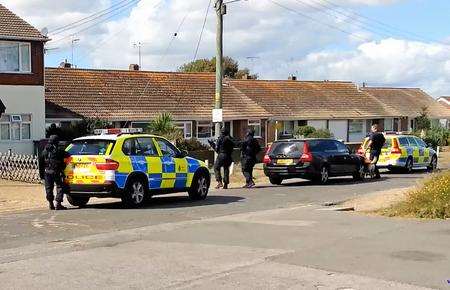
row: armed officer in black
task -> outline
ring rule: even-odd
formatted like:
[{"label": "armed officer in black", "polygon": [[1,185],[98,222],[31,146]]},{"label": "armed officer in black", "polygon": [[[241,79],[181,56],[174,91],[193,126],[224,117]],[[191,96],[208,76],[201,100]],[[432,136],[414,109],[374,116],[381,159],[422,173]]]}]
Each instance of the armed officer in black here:
[{"label": "armed officer in black", "polygon": [[[216,142],[209,140],[209,143],[218,155],[214,165],[214,171],[217,183],[216,189],[222,188],[227,189],[229,182],[229,169],[232,163],[232,154],[234,147],[234,143],[227,128],[222,128],[220,136]],[[223,167],[224,175],[222,179],[221,168]]]},{"label": "armed officer in black", "polygon": [[371,129],[371,135],[370,133],[368,148],[370,148],[370,155],[371,165],[374,166],[374,170],[376,175],[375,177],[379,180],[380,176],[379,170],[377,166],[378,161],[381,154],[382,147],[384,146],[386,140],[383,134],[383,133],[380,132],[378,124],[374,124]]},{"label": "armed officer in black", "polygon": [[245,183],[244,188],[250,188],[256,185],[255,184],[253,178],[253,169],[256,163],[257,159],[257,155],[261,150],[260,144],[254,137],[255,133],[253,129],[249,129],[246,135],[244,140],[240,143],[241,153],[241,165],[243,174],[246,180],[246,185]]},{"label": "armed officer in black", "polygon": [[[39,158],[39,168],[40,178],[43,179],[45,184],[46,198],[49,203],[49,209],[54,210],[63,210],[67,208],[62,205],[64,192],[66,191],[66,187],[64,184],[64,170],[66,166],[64,159],[69,156],[65,151],[58,147],[59,139],[57,135],[51,135],[49,141]],[[55,199],[53,192],[56,184],[57,192]],[[54,201],[56,200],[56,206],[55,208]]]}]

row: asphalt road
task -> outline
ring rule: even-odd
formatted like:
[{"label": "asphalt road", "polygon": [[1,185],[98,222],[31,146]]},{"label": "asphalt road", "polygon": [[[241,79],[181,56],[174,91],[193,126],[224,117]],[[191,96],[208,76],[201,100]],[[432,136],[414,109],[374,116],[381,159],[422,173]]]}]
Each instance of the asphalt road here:
[{"label": "asphalt road", "polygon": [[409,175],[385,174],[382,180],[357,183],[347,178],[333,180],[330,185],[318,186],[305,181],[294,181],[281,187],[263,186],[253,189],[239,189],[212,191],[205,202],[192,202],[184,195],[156,197],[145,207],[140,209],[123,209],[119,201],[92,205],[84,209],[72,209],[64,212],[34,211],[0,215],[0,279],[4,288],[50,288],[54,289],[69,288],[182,288],[209,289],[213,286],[222,289],[294,288],[299,289],[413,289],[420,286],[449,289],[446,280],[450,278],[450,221],[422,221],[391,219],[328,211],[321,205],[326,202],[342,201],[365,193],[414,185],[426,172]]}]

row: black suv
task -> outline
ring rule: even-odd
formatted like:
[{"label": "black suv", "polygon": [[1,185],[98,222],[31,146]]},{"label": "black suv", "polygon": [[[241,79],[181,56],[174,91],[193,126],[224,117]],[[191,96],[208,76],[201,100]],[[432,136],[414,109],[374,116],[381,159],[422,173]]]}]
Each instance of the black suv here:
[{"label": "black suv", "polygon": [[267,150],[264,159],[264,171],[266,176],[268,176],[272,184],[280,185],[284,179],[297,178],[302,178],[312,180],[322,184],[327,184],[329,177],[350,175],[356,180],[362,180],[365,175],[364,161],[363,157],[351,153],[345,144],[339,141],[331,139],[303,139],[301,140],[283,140],[274,142]]}]

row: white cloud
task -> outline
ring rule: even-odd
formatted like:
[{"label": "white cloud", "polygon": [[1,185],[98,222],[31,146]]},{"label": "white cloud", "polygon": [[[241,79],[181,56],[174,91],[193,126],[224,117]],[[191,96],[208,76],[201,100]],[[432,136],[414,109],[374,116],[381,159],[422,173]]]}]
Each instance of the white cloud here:
[{"label": "white cloud", "polygon": [[337,52],[324,51],[311,53],[293,65],[300,67],[302,78],[315,79],[329,79],[350,80],[362,83],[366,82],[370,85],[415,86],[423,88],[435,96],[450,92],[450,48],[444,45],[393,39],[385,39],[378,42],[370,42],[359,45],[355,51],[345,52]]}]

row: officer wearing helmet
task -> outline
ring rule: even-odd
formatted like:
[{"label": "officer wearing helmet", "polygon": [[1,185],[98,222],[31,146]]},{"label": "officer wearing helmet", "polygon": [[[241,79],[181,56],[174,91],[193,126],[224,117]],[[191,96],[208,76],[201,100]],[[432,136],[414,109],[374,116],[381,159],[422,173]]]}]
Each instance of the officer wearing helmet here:
[{"label": "officer wearing helmet", "polygon": [[[232,156],[233,150],[235,145],[233,140],[228,129],[224,127],[222,128],[220,136],[216,142],[209,140],[208,141],[211,147],[215,150],[218,155],[214,165],[214,171],[217,183],[216,189],[222,188],[227,190],[229,181],[229,169],[232,163]],[[224,175],[222,179],[221,168],[223,167]]]},{"label": "officer wearing helmet", "polygon": [[242,172],[246,180],[246,184],[242,187],[249,188],[255,186],[253,178],[253,169],[256,163],[257,159],[257,155],[261,150],[260,144],[254,137],[255,132],[251,127],[247,132],[244,140],[239,144],[241,149],[241,162]]},{"label": "officer wearing helmet", "polygon": [[[63,197],[66,187],[64,184],[64,170],[66,166],[64,159],[69,155],[64,150],[58,147],[59,143],[59,139],[57,135],[51,135],[48,143],[39,158],[39,168],[40,178],[44,181],[46,194],[46,198],[49,203],[49,210],[63,210],[68,209],[62,205]],[[56,199],[53,193],[55,185],[57,190]],[[56,208],[54,204],[54,199],[56,202]]]}]

